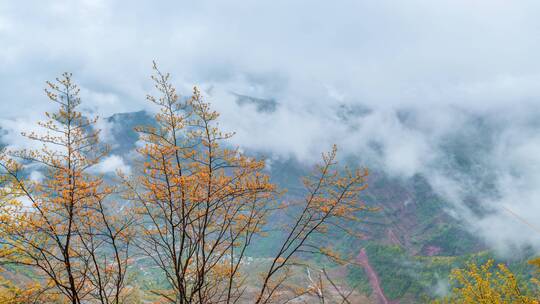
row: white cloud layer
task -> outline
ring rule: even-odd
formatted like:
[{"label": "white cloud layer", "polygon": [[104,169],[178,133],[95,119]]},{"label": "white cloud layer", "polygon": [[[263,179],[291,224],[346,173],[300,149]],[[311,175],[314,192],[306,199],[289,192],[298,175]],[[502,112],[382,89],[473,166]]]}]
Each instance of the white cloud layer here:
[{"label": "white cloud layer", "polygon": [[116,155],[110,155],[104,159],[93,168],[96,172],[104,174],[115,174],[118,170],[124,174],[131,174],[131,167],[124,161],[123,157]]}]

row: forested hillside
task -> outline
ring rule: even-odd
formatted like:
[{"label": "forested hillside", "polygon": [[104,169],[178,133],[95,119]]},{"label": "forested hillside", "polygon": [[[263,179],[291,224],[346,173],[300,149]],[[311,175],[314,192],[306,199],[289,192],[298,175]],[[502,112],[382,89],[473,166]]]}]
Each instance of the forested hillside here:
[{"label": "forested hillside", "polygon": [[[358,159],[338,156],[339,147],[331,147],[314,167],[296,159],[269,158],[261,151],[243,151],[230,143],[231,134],[219,129],[219,115],[196,87],[187,98],[181,98],[172,83],[170,75],[160,71],[154,63],[154,92],[146,96],[156,112],[119,113],[104,119],[107,133],[103,136],[98,118],[91,118],[79,111],[81,104],[80,91],[69,72],[47,85],[46,96],[56,107],[57,111],[45,115],[37,130],[21,134],[41,148],[21,150],[7,148],[2,151],[1,236],[2,287],[0,298],[5,303],[282,303],[293,301],[332,303],[413,303],[435,301],[458,303],[535,303],[536,264],[532,250],[494,268],[491,250],[445,210],[446,201],[433,190],[426,177],[418,174],[406,179],[388,176],[379,168],[357,168]],[[249,102],[247,96],[238,96],[242,103]],[[462,170],[474,173],[466,164]]]}]

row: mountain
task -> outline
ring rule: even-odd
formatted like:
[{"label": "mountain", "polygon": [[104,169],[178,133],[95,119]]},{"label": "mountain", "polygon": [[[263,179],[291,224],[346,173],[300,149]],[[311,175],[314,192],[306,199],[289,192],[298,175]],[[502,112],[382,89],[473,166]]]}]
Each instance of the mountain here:
[{"label": "mountain", "polygon": [[104,119],[107,127],[106,142],[112,146],[111,154],[120,155],[126,155],[136,148],[136,142],[138,141],[139,137],[138,133],[134,130],[136,126],[153,125],[153,116],[145,111],[137,111],[139,112],[121,113],[115,114]]},{"label": "mountain", "polygon": [[[376,291],[380,288],[389,301],[399,300],[403,303],[416,303],[423,295],[432,296],[442,278],[446,278],[452,267],[461,265],[471,257],[481,256],[486,248],[481,241],[464,229],[460,222],[453,218],[446,212],[444,199],[437,195],[424,176],[418,174],[406,179],[388,176],[382,169],[374,168],[370,170],[369,185],[362,198],[367,205],[380,209],[376,212],[364,214],[354,230],[362,234],[363,238],[355,238],[345,235],[332,239],[333,246],[346,256],[359,260],[357,265],[340,266],[334,271],[340,274],[349,285],[371,296],[375,304],[378,300]],[[287,159],[248,150],[247,154],[263,157],[271,159],[268,168],[272,181],[288,191],[283,200],[299,198],[302,194],[301,178],[311,172],[311,164],[307,164],[292,157]],[[135,126],[153,123],[151,114],[142,111],[130,113],[118,113],[106,119],[112,129],[110,133],[113,146],[112,153],[123,156],[129,164],[130,151],[136,147],[138,136],[133,130]],[[280,235],[275,235],[264,239],[250,254],[263,257],[273,250]],[[370,277],[370,271],[378,276],[380,286],[373,286],[373,281]],[[363,256],[369,259],[368,267],[361,267]],[[356,159],[347,159],[348,163],[355,163]],[[354,109],[363,113],[366,109]],[[287,220],[284,216],[275,220]]]},{"label": "mountain", "polygon": [[[462,266],[469,261],[485,261],[490,254],[488,248],[481,239],[470,233],[460,221],[450,215],[447,209],[448,202],[435,191],[425,175],[418,173],[410,177],[398,177],[390,175],[381,167],[376,164],[370,169],[369,186],[361,198],[368,205],[379,210],[359,215],[361,219],[354,227],[347,227],[362,235],[355,238],[347,234],[334,233],[327,244],[349,259],[349,263],[342,265],[333,264],[329,266],[332,274],[344,288],[357,291],[355,295],[364,299],[367,295],[372,303],[416,303],[445,292],[448,276],[452,268]],[[475,131],[448,137],[441,144],[446,156],[441,165],[450,174],[465,175],[483,191],[490,191],[494,186],[488,182],[491,172],[484,170],[481,164],[485,153],[484,149],[492,139],[493,126],[479,118],[470,121]],[[104,119],[100,124],[103,141],[111,146],[111,154],[122,159],[127,166],[134,166],[134,151],[138,146],[139,135],[133,128],[143,125],[153,125],[153,114],[143,111],[128,113],[118,113]],[[283,157],[268,155],[261,151],[246,149],[245,154],[268,159],[267,168],[273,182],[288,192],[281,198],[285,201],[301,198],[304,193],[301,178],[309,174],[313,165],[293,157]],[[267,237],[257,240],[257,246],[248,253],[251,258],[263,260],[276,250],[276,245],[282,236],[279,232],[273,232]],[[361,106],[351,107],[342,105],[337,107],[335,116],[354,128],[355,117],[362,117],[370,113],[369,109]],[[255,106],[258,111],[274,112],[279,105],[275,100],[260,99],[237,94],[237,101],[240,106]],[[146,284],[160,284],[158,274],[153,273],[151,267],[141,262],[137,279]],[[357,157],[349,156],[342,161],[352,166],[363,161]],[[400,111],[399,118],[403,124],[408,124],[412,114]],[[272,222],[288,221],[286,214],[277,213]],[[21,276],[19,269],[11,269],[11,273],[17,273],[17,277]],[[470,203],[474,206],[475,196],[471,195]],[[314,263],[328,263],[315,259]],[[522,267],[518,260],[515,267]]]}]

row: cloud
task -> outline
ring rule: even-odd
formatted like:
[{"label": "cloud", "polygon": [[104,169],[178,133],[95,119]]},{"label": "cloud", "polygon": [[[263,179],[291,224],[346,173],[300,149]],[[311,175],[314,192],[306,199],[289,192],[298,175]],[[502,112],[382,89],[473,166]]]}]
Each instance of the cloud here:
[{"label": "cloud", "polygon": [[481,231],[488,241],[505,253],[511,254],[513,250],[532,245],[536,250],[540,250],[539,240],[540,236],[539,216],[540,212],[540,190],[538,186],[540,182],[540,127],[532,128],[521,125],[515,125],[501,133],[492,152],[488,157],[490,157],[490,163],[494,165],[497,175],[494,181],[497,192],[493,197],[488,198],[483,201],[493,211],[474,222],[474,227]]},{"label": "cloud", "polygon": [[[27,134],[35,133],[39,136],[46,135],[46,130],[40,127],[36,122],[44,120],[37,117],[36,112],[33,115],[23,116],[19,118],[11,119],[0,119],[0,127],[3,131],[2,138],[2,142],[7,145],[8,150],[31,149],[38,149],[42,147],[44,143],[30,139],[22,135],[23,132]],[[52,146],[51,149],[57,149],[60,147]]]},{"label": "cloud", "polygon": [[92,168],[96,172],[105,174],[110,173],[114,174],[118,170],[125,174],[130,174],[131,168],[124,160],[121,156],[115,155],[110,155],[102,160],[99,164]]},{"label": "cloud", "polygon": [[29,177],[31,181],[36,182],[41,182],[43,180],[44,176],[40,171],[35,170],[30,172],[30,176]]},{"label": "cloud", "polygon": [[[52,79],[64,70],[73,71],[83,87],[108,95],[122,101],[96,105],[104,115],[144,107],[143,93],[150,87],[146,77],[152,59],[157,59],[185,85],[211,83],[216,86],[227,86],[236,81],[236,87],[228,89],[239,94],[251,95],[255,89],[270,97],[308,105],[323,102],[329,87],[342,98],[356,99],[372,104],[430,103],[443,104],[461,103],[480,108],[538,97],[536,84],[540,78],[537,56],[540,42],[535,37],[539,21],[533,12],[540,6],[536,1],[456,1],[440,3],[419,0],[400,4],[390,1],[342,1],[338,3],[303,1],[268,1],[248,3],[244,1],[201,1],[195,4],[166,1],[159,5],[144,1],[132,1],[128,7],[120,2],[100,1],[73,2],[58,0],[52,2],[32,1],[24,3],[2,2],[0,36],[5,43],[0,58],[3,68],[0,76],[6,89],[4,99],[43,107],[40,89],[45,79]],[[21,111],[3,105],[2,112],[17,116]],[[95,100],[111,100],[106,96]]]},{"label": "cloud", "polygon": [[114,129],[118,127],[115,121],[111,121],[107,119],[101,118],[99,118],[96,122],[94,126],[95,130],[99,130],[99,140],[104,143],[111,146],[111,148],[116,148],[118,144],[118,142],[114,135]]},{"label": "cloud", "polygon": [[[173,74],[173,80],[182,94],[190,94],[193,84],[201,85],[213,106],[221,113],[221,126],[228,131],[237,131],[232,143],[280,157],[293,157],[306,162],[314,161],[335,142],[344,154],[356,156],[360,162],[400,178],[421,174],[427,177],[436,191],[450,202],[451,212],[468,223],[469,228],[496,246],[508,243],[540,246],[540,240],[500,207],[506,206],[532,222],[540,222],[538,153],[540,128],[536,122],[540,115],[540,53],[538,1],[467,0],[449,1],[341,1],[337,3],[322,1],[204,1],[190,2],[164,1],[157,5],[151,2],[77,1],[55,1],[0,2],[0,52],[1,126],[8,131],[7,141],[16,146],[24,146],[17,133],[42,112],[53,108],[42,92],[44,81],[55,77],[64,71],[72,71],[81,88],[85,112],[94,112],[102,116],[151,108],[143,99],[153,89],[148,77],[152,59],[157,59],[163,69]],[[270,111],[257,111],[257,105],[240,103],[232,93],[275,101],[277,106]],[[127,166],[122,158],[117,155],[109,158],[100,170]],[[471,200],[491,212],[480,218],[469,206]],[[105,142],[111,136],[104,131]],[[112,128],[104,122],[105,130]]]}]

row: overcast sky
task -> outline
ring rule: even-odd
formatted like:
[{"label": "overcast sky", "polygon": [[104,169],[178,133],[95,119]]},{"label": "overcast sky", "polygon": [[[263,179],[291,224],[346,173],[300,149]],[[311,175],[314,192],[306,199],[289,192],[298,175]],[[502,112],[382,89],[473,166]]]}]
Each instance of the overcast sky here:
[{"label": "overcast sky", "polygon": [[[540,32],[540,1],[466,0],[442,1],[293,1],[289,0],[199,1],[24,1],[0,0],[0,125],[9,132],[8,137],[15,141],[17,132],[50,106],[43,93],[44,82],[69,70],[83,89],[82,94],[85,109],[103,116],[148,108],[144,98],[152,89],[149,77],[153,58],[158,61],[163,70],[171,72],[180,91],[189,94],[192,85],[200,85],[215,108],[221,112],[223,126],[238,133],[233,143],[282,157],[294,157],[308,162],[335,142],[347,153],[362,156],[365,163],[378,166],[394,177],[405,178],[418,174],[427,175],[435,188],[451,202],[456,215],[470,222],[471,228],[497,247],[513,242],[517,246],[532,244],[540,249],[540,237],[500,210],[502,206],[509,207],[531,222],[540,223]],[[493,179],[498,193],[480,197],[482,203],[495,209],[494,215],[478,219],[461,208],[463,199],[472,192],[483,193],[477,177],[464,176],[452,171],[452,163],[446,143],[453,138],[465,138],[463,144],[480,172]],[[273,113],[259,113],[254,106],[238,104],[233,93],[274,100],[279,104]]]},{"label": "overcast sky", "polygon": [[540,53],[540,1],[473,0],[453,1],[238,1],[22,1],[7,1],[0,2],[0,76],[2,93],[1,116],[15,116],[45,102],[40,96],[44,80],[53,78],[63,71],[71,71],[87,92],[87,105],[108,113],[143,108],[144,94],[149,85],[148,76],[152,59],[157,59],[163,68],[172,72],[179,83],[225,86],[240,93],[277,98],[284,102],[303,104],[327,103],[337,100],[375,104],[457,104],[475,108],[483,108],[510,103],[517,105],[538,100],[540,63],[537,59]]}]

